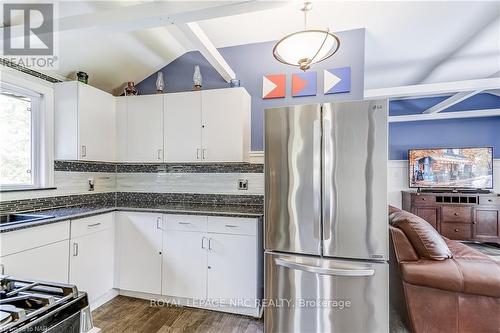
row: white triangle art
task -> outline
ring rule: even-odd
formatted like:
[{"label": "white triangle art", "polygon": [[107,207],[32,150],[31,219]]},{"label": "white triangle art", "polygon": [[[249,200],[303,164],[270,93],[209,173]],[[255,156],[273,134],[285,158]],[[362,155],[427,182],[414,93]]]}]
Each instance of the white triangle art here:
[{"label": "white triangle art", "polygon": [[341,81],[341,78],[333,74],[327,70],[324,70],[324,92],[325,94],[337,84]]},{"label": "white triangle art", "polygon": [[262,98],[264,98],[277,87],[277,85],[266,77],[264,75],[263,77],[263,91]]}]

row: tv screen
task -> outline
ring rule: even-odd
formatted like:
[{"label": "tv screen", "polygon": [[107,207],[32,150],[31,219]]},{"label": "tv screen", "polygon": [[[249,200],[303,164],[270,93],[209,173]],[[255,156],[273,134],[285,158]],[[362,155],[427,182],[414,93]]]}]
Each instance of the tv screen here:
[{"label": "tv screen", "polygon": [[409,150],[409,182],[411,188],[432,188],[473,189],[493,189],[493,148],[489,147],[487,148],[449,148],[427,149],[413,149]]}]

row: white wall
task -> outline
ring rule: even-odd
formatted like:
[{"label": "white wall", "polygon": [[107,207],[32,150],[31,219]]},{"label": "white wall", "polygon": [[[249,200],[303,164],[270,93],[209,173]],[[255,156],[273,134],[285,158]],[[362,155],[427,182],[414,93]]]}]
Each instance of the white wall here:
[{"label": "white wall", "polygon": [[[408,160],[393,160],[388,162],[388,200],[389,204],[394,206],[400,208],[402,204],[401,191],[408,189]],[[494,182],[493,180],[494,186],[493,192],[500,193],[500,159],[496,159],[494,162]]]}]

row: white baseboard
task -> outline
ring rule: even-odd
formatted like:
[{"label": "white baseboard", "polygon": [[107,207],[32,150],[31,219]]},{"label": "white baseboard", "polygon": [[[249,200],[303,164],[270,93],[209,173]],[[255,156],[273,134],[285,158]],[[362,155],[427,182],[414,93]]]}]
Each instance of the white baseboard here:
[{"label": "white baseboard", "polygon": [[153,301],[158,301],[163,302],[156,306],[167,306],[176,305],[215,311],[237,314],[260,318],[262,314],[261,307],[247,307],[223,306],[215,306],[193,305],[197,303],[193,299],[160,295],[126,290],[120,289],[119,294],[124,296],[148,300]]},{"label": "white baseboard", "polygon": [[112,289],[106,293],[102,296],[97,299],[90,304],[91,311],[93,311],[95,310],[106,303],[114,298],[119,295],[119,294],[118,290],[114,289]]},{"label": "white baseboard", "polygon": [[259,164],[263,164],[264,162],[264,151],[251,151],[249,155],[250,155],[250,163]]}]

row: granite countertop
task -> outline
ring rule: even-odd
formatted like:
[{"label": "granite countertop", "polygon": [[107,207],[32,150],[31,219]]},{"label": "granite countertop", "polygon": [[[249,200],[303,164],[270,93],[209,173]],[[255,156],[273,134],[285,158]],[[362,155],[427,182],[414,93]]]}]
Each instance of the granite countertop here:
[{"label": "granite countertop", "polygon": [[190,203],[176,203],[144,205],[133,203],[128,203],[119,207],[111,206],[82,206],[62,208],[30,212],[34,214],[41,214],[53,216],[53,218],[4,226],[0,226],[0,233],[12,231],[74,219],[82,218],[114,211],[129,211],[150,212],[172,214],[201,215],[214,216],[242,217],[253,218],[259,218],[263,216],[263,206],[239,205],[196,204]]}]

